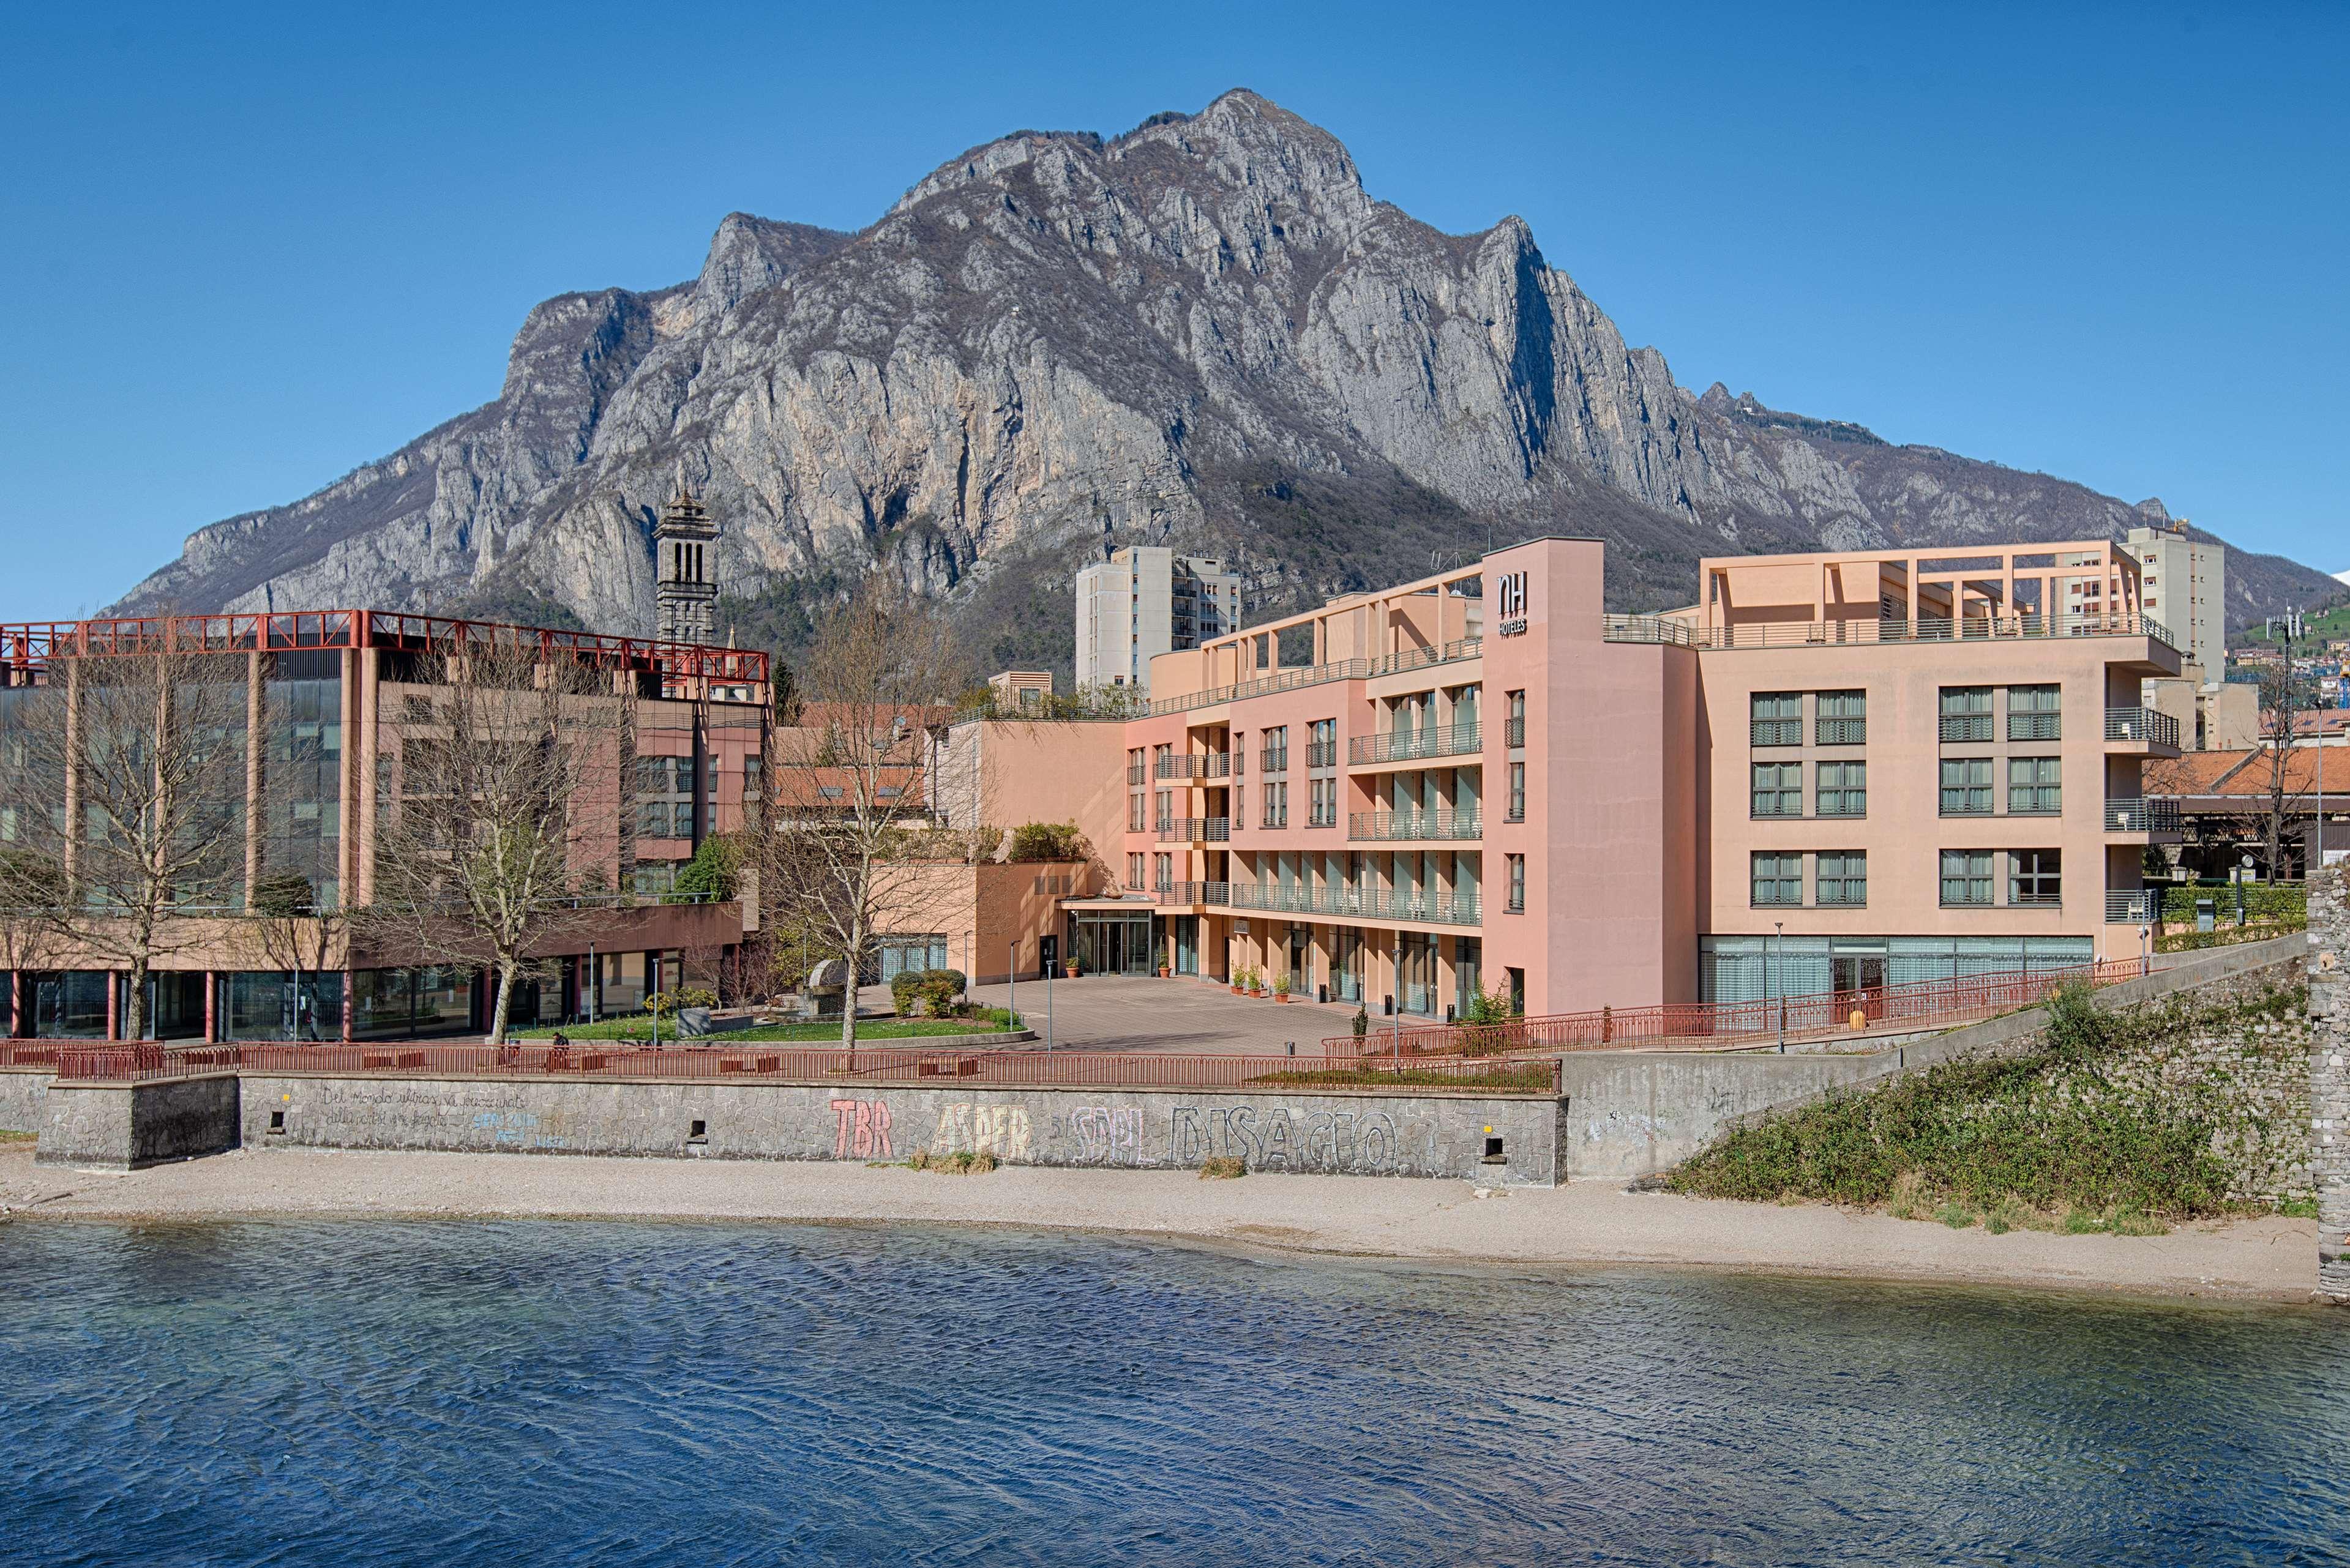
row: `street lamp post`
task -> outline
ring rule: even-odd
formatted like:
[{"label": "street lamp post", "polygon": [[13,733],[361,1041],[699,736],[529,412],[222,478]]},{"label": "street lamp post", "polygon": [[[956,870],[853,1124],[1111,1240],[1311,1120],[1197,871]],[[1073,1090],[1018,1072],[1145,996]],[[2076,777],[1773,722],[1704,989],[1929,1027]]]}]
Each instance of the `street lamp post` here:
[{"label": "street lamp post", "polygon": [[2150,943],[2151,927],[2150,922],[2142,922],[2139,932],[2141,939],[2141,976],[2150,972]]},{"label": "street lamp post", "polygon": [[[1016,1021],[1016,978],[1018,940],[1014,939],[1008,943],[1007,982],[1008,991],[1007,1008],[1008,1019]],[[1017,1027],[1016,1022],[1009,1026]]]}]

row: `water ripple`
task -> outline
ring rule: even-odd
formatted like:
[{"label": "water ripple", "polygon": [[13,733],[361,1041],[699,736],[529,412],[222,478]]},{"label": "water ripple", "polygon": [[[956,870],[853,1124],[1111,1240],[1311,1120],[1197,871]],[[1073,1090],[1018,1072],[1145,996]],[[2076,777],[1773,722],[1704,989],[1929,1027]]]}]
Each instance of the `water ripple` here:
[{"label": "water ripple", "polygon": [[27,1563],[446,1564],[862,1563],[1412,1563],[1463,1561],[1636,1563],[2336,1563],[2350,1410],[2350,1323],[2321,1312],[2143,1305],[2010,1293],[1616,1272],[1561,1278],[1247,1258],[1118,1240],[921,1229],[378,1221],[130,1228],[22,1224],[0,1229],[0,1365],[12,1406],[0,1536]]}]

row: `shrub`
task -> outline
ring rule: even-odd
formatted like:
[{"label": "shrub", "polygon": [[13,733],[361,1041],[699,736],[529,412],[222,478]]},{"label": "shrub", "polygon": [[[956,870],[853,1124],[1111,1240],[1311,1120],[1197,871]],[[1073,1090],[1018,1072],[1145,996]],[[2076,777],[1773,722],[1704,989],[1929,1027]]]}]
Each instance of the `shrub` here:
[{"label": "shrub", "polygon": [[648,1011],[659,1017],[669,1017],[681,1008],[696,1007],[709,1008],[717,1006],[718,997],[714,991],[707,987],[682,986],[672,992],[654,992],[645,996],[645,1005]]},{"label": "shrub", "polygon": [[1021,826],[1013,833],[1007,857],[1010,861],[1075,861],[1087,858],[1087,841],[1074,820],[1058,824],[1031,823]]},{"label": "shrub", "polygon": [[1246,1162],[1242,1157],[1211,1157],[1205,1160],[1201,1168],[1201,1179],[1228,1179],[1244,1177],[1247,1173]]},{"label": "shrub", "polygon": [[742,854],[732,838],[715,834],[703,840],[692,857],[678,873],[669,900],[681,902],[698,895],[704,898],[723,901],[736,897],[736,869]]},{"label": "shrub", "polygon": [[1357,1012],[1354,1016],[1351,1025],[1352,1036],[1359,1042],[1366,1037],[1368,1026],[1368,1016],[1366,1003],[1358,1003]]}]

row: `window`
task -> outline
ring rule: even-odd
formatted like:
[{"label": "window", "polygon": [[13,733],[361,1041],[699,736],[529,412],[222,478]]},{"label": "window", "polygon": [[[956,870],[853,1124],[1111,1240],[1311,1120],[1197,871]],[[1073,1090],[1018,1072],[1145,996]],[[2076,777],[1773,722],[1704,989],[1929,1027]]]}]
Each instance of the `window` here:
[{"label": "window", "polygon": [[2007,737],[2012,742],[2054,741],[2061,738],[2060,686],[2049,684],[2009,688]]},{"label": "window", "polygon": [[1154,856],[1155,886],[1163,888],[1172,886],[1172,856],[1166,853],[1160,853]]},{"label": "window", "polygon": [[1144,857],[1142,853],[1136,852],[1128,854],[1128,887],[1132,889],[1139,889],[1144,886],[1143,881]]},{"label": "window", "polygon": [[1330,826],[1336,825],[1338,780],[1333,778],[1314,778],[1309,781],[1309,826]]},{"label": "window", "polygon": [[1940,815],[1991,815],[1993,808],[1991,780],[1991,758],[1944,759],[1940,764]]},{"label": "window", "polygon": [[1821,907],[1863,908],[1867,902],[1866,854],[1863,851],[1821,852],[1817,857],[1815,902]]},{"label": "window", "polygon": [[1823,762],[1816,765],[1815,815],[1824,817],[1865,817],[1867,810],[1867,764],[1863,762]]},{"label": "window", "polygon": [[2061,814],[2060,757],[2021,757],[2008,759],[2008,812],[2012,815],[2054,815]]},{"label": "window", "polygon": [[2009,857],[2011,874],[2009,902],[2012,906],[2033,907],[2054,907],[2061,904],[2061,852],[2054,849],[2010,851]]},{"label": "window", "polygon": [[1513,853],[1505,857],[1507,878],[1507,909],[1513,913],[1523,913],[1525,907],[1525,856]]},{"label": "window", "polygon": [[1127,779],[1130,785],[1145,783],[1146,778],[1146,754],[1143,749],[1137,748],[1128,750]]},{"label": "window", "polygon": [[1162,827],[1174,817],[1172,790],[1160,789],[1155,793],[1155,820]]},{"label": "window", "polygon": [[1752,855],[1752,903],[1757,907],[1798,906],[1802,905],[1803,859],[1802,855],[1764,852]]},{"label": "window", "polygon": [[1946,743],[1987,742],[1992,739],[1991,689],[1988,687],[1944,687],[1939,691],[1939,740]]},{"label": "window", "polygon": [[1171,743],[1163,743],[1153,747],[1153,756],[1157,777],[1163,778],[1173,776],[1173,749]]},{"label": "window", "polygon": [[1764,763],[1752,764],[1752,815],[1756,817],[1777,816],[1800,816],[1802,813],[1802,764],[1798,763]]},{"label": "window", "polygon": [[1992,853],[1988,850],[1945,850],[1940,853],[1940,903],[1945,907],[1984,907],[1992,904]]},{"label": "window", "polygon": [[1336,766],[1336,719],[1314,721],[1309,729],[1307,767],[1312,768],[1328,768]]},{"label": "window", "polygon": [[638,836],[641,837],[657,838],[671,836],[671,804],[665,800],[639,803]]},{"label": "window", "polygon": [[1523,747],[1525,740],[1526,693],[1521,690],[1507,692],[1506,745],[1512,747]]},{"label": "window", "polygon": [[1131,832],[1140,832],[1146,828],[1146,796],[1138,791],[1130,794],[1128,830]]},{"label": "window", "polygon": [[1287,765],[1287,726],[1277,726],[1263,732],[1262,769],[1267,774],[1285,772]]},{"label": "window", "polygon": [[1794,692],[1754,693],[1751,699],[1751,743],[1755,746],[1801,745],[1801,694]]},{"label": "window", "polygon": [[1508,821],[1523,822],[1525,814],[1526,764],[1521,762],[1508,763]]},{"label": "window", "polygon": [[666,794],[671,793],[671,758],[664,756],[636,758],[636,792],[639,794]]},{"label": "window", "polygon": [[1824,745],[1864,744],[1866,737],[1866,691],[1842,691],[1818,693],[1816,700],[1815,744]]},{"label": "window", "polygon": [[743,794],[745,800],[760,799],[763,792],[764,774],[764,759],[753,755],[744,759]]}]

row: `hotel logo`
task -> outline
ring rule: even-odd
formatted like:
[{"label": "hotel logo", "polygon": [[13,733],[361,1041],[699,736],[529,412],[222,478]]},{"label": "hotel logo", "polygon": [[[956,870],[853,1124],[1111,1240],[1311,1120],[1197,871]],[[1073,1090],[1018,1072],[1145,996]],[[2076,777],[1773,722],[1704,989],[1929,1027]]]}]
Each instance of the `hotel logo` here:
[{"label": "hotel logo", "polygon": [[1526,634],[1529,600],[1527,574],[1522,570],[1502,576],[1498,583],[1498,599],[1499,621],[1495,633],[1503,638]]}]

